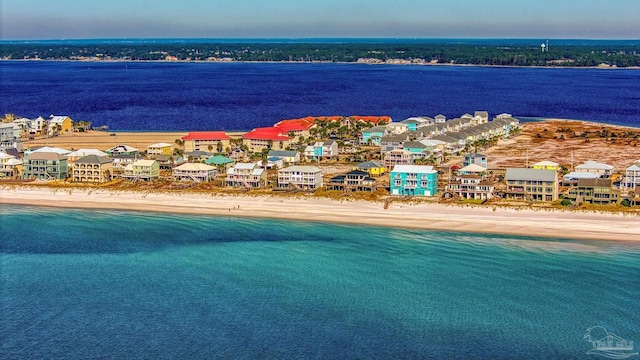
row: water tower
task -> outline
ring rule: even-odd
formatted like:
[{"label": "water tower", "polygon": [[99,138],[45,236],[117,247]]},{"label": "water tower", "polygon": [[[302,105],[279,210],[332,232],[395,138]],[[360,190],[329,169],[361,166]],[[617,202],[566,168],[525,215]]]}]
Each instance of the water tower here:
[{"label": "water tower", "polygon": [[543,43],[539,46],[541,47],[541,52],[545,52],[545,49],[546,47],[545,43]]}]

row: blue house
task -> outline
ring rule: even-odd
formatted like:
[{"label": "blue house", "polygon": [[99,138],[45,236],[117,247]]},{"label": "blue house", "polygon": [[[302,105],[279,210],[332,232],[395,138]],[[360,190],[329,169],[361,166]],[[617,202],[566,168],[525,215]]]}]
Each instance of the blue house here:
[{"label": "blue house", "polygon": [[380,146],[380,139],[388,133],[388,130],[383,126],[376,126],[371,128],[363,130],[362,135],[361,144],[368,144],[370,139],[372,145]]},{"label": "blue house", "polygon": [[437,192],[437,171],[431,166],[409,165],[396,165],[391,172],[390,179],[390,191],[391,195],[431,196],[435,196]]}]

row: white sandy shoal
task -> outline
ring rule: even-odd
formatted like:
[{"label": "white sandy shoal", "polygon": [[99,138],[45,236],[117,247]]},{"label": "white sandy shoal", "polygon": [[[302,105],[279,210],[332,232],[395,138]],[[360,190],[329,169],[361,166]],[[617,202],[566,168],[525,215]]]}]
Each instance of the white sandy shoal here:
[{"label": "white sandy shoal", "polygon": [[387,210],[381,202],[353,201],[342,201],[306,196],[295,198],[276,196],[225,195],[186,193],[120,191],[88,189],[62,189],[24,186],[12,187],[0,187],[0,203],[72,208],[109,209],[251,217],[360,224],[421,229],[547,237],[604,240],[640,240],[640,216],[611,213],[521,209],[512,208],[426,204],[392,203]]}]

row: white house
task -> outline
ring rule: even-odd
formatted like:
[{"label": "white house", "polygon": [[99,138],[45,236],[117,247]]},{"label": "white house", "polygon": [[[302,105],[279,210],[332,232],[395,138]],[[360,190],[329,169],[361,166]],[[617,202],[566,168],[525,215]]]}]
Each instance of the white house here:
[{"label": "white house", "polygon": [[614,167],[610,165],[596,162],[597,161],[587,161],[584,163],[576,166],[576,172],[583,172],[595,174],[599,177],[611,177]]},{"label": "white house", "polygon": [[314,166],[292,166],[285,168],[278,171],[278,188],[286,188],[293,187],[308,190],[314,190],[323,186],[323,181],[321,169]]},{"label": "white house", "polygon": [[633,190],[638,187],[640,187],[640,160],[636,160],[631,166],[626,169],[625,174],[624,183],[624,187],[629,190]]},{"label": "white house", "polygon": [[227,186],[232,187],[260,188],[265,185],[267,178],[267,174],[265,170],[254,163],[236,163],[235,165],[227,170],[225,182]]}]

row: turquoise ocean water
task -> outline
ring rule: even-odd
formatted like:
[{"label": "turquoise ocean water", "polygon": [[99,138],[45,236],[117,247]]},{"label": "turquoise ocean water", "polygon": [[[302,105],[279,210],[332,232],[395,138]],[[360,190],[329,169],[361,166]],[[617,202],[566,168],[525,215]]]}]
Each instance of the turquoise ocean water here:
[{"label": "turquoise ocean water", "polygon": [[106,358],[213,358],[256,359],[260,358],[383,359],[466,358],[513,359],[586,358],[591,345],[584,337],[587,327],[598,325],[640,346],[640,245],[622,243],[495,236],[272,220],[105,211],[68,210],[1,205],[0,210],[0,359]]}]

